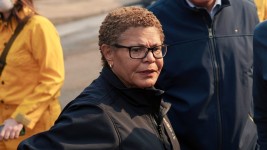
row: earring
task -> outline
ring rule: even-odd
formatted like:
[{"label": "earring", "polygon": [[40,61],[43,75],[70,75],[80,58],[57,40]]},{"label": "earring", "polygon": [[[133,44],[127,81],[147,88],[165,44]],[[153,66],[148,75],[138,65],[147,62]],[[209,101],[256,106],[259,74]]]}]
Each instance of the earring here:
[{"label": "earring", "polygon": [[109,66],[112,70],[113,67],[113,64],[109,64]]}]

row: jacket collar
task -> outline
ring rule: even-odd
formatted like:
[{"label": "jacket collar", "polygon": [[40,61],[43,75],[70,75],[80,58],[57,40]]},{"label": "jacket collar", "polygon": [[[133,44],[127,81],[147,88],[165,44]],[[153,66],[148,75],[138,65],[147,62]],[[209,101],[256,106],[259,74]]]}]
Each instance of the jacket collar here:
[{"label": "jacket collar", "polygon": [[[195,7],[192,7],[188,4],[187,0],[174,0],[178,3],[182,3],[182,5],[183,5],[192,10],[199,10]],[[230,6],[231,3],[230,0],[221,0],[221,7]],[[179,4],[177,4],[179,5],[181,4]]]},{"label": "jacket collar", "polygon": [[[221,5],[222,1],[221,3],[222,0],[215,0],[215,3],[213,7],[215,7],[217,5]],[[186,1],[190,7],[198,7],[194,5],[190,0],[186,0]]]},{"label": "jacket collar", "polygon": [[164,113],[163,115],[165,115],[169,109],[170,105],[163,102],[162,101],[162,95],[164,92],[164,91],[157,89],[153,87],[144,89],[136,88],[127,88],[112,71],[111,69],[107,67],[103,67],[101,74],[102,77],[113,87],[122,94],[128,98],[124,99],[126,100],[133,105],[143,107],[149,107],[149,109],[152,113],[159,112],[161,106]]}]

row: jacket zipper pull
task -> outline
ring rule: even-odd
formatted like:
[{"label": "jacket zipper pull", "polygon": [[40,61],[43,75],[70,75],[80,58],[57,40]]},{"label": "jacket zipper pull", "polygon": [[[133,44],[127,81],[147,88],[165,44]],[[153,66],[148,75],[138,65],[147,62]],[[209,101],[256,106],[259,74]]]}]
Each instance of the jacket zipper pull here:
[{"label": "jacket zipper pull", "polygon": [[213,38],[213,36],[212,29],[210,28],[208,28],[209,34],[209,38]]}]

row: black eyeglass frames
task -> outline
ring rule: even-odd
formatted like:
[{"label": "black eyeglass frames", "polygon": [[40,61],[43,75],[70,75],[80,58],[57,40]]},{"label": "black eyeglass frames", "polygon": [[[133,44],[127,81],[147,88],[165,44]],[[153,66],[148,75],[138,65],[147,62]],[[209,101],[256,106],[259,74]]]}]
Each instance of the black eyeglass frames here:
[{"label": "black eyeglass frames", "polygon": [[129,50],[129,54],[132,59],[142,59],[146,57],[149,51],[151,51],[154,57],[154,58],[159,59],[163,58],[166,55],[167,51],[167,45],[164,44],[149,48],[144,46],[125,46],[118,44],[113,44],[112,46],[116,47],[117,48],[125,48]]}]

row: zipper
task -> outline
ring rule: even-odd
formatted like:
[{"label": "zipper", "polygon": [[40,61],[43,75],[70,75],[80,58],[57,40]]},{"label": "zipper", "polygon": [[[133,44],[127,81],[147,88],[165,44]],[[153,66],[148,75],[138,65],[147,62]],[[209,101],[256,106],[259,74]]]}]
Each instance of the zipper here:
[{"label": "zipper", "polygon": [[213,27],[214,20],[216,19],[216,15],[224,8],[230,6],[229,4],[227,5],[222,5],[215,13],[213,19],[212,18],[210,25],[208,22],[205,17],[206,16],[203,16],[204,20],[206,23],[208,29],[210,42],[211,55],[214,68],[215,78],[215,88],[216,88],[215,92],[217,100],[218,116],[218,143],[219,141],[217,150],[222,150],[223,143],[222,140],[223,142],[222,121],[222,117],[220,101],[219,93],[220,95],[219,88],[220,90],[219,86],[220,82],[219,81],[219,67],[218,62],[216,56],[216,46],[214,38]]},{"label": "zipper", "polygon": [[212,28],[209,28],[209,34],[213,34],[212,35],[210,38],[211,44],[211,48],[212,58],[214,66],[214,69],[213,69],[215,73],[215,84],[216,92],[215,90],[217,100],[218,116],[218,130],[219,134],[218,139],[219,137],[218,141],[219,140],[218,150],[221,150],[222,146],[222,120],[220,100],[219,93],[220,93],[219,90],[219,66],[216,58],[216,54],[215,49],[216,49],[215,44],[213,33],[213,32]]},{"label": "zipper", "polygon": [[[214,77],[215,84],[214,82],[214,84],[216,97],[217,101],[218,115],[218,146],[217,150],[222,150],[223,143],[222,140],[223,142],[222,121],[222,117],[220,104],[219,89],[219,67],[216,55],[216,46],[214,38],[213,27],[214,20],[215,20],[218,13],[225,7],[231,6],[228,4],[222,4],[219,9],[215,12],[213,19],[211,19],[211,22],[207,21],[207,18],[206,18],[204,13],[202,15],[203,19],[206,24],[208,30],[208,34],[210,43],[210,50],[212,62]],[[206,16],[211,16],[208,14],[206,14]],[[208,13],[206,10],[205,12]]]},{"label": "zipper", "polygon": [[153,125],[154,129],[155,130],[156,130],[157,135],[159,138],[159,139],[163,146],[163,148],[167,150],[167,148],[165,144],[166,143],[163,137],[162,125],[159,123],[158,124],[154,116],[150,115],[149,116],[151,117],[149,117]]},{"label": "zipper", "polygon": [[204,15],[203,16],[204,20],[207,26],[209,39],[210,43],[209,45],[210,49],[212,63],[214,76],[214,84],[216,97],[217,101],[218,115],[218,150],[221,150],[222,148],[222,138],[223,134],[222,129],[222,119],[220,103],[219,90],[219,67],[216,55],[216,45],[214,40],[213,25],[214,20],[216,16],[216,14],[214,17],[211,22],[212,23],[209,23]]}]

